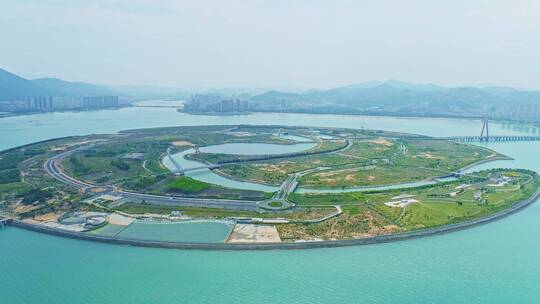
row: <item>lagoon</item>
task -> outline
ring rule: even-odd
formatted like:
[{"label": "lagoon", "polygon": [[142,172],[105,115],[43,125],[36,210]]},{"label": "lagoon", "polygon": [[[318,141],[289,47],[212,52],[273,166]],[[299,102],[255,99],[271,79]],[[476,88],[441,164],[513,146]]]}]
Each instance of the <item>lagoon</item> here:
[{"label": "lagoon", "polygon": [[[290,153],[294,153],[308,150],[316,145],[315,143],[279,144],[255,143],[226,143],[228,144],[213,145],[199,148],[202,153],[220,153],[236,155],[270,155]],[[205,182],[214,184],[225,187],[246,190],[252,190],[270,192],[277,191],[279,187],[244,181],[239,181],[226,178],[216,173],[209,169],[204,168],[198,170],[185,172],[186,176]],[[185,169],[205,166],[204,163],[188,159],[184,156],[195,153],[195,149],[189,149],[170,156]],[[172,171],[176,169],[169,157],[164,157],[162,162],[165,167]]]}]

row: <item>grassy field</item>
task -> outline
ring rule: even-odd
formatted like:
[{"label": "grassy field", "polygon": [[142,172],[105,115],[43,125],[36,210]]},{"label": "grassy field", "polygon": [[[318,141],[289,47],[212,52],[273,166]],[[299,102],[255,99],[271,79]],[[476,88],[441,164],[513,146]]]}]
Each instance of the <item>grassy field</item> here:
[{"label": "grassy field", "polygon": [[278,207],[282,207],[283,205],[283,203],[279,201],[273,201],[267,204],[271,207],[277,208]]},{"label": "grassy field", "polygon": [[0,200],[2,200],[9,195],[14,196],[12,197],[28,192],[31,188],[30,186],[24,183],[20,182],[18,182],[14,183],[0,184]]},{"label": "grassy field", "polygon": [[280,217],[292,219],[312,219],[321,217],[331,211],[331,209],[301,209],[294,212],[278,213],[267,212],[263,213],[244,211],[222,209],[210,208],[197,208],[173,206],[166,206],[132,203],[126,203],[115,209],[116,210],[132,214],[138,214],[151,213],[167,215],[174,211],[180,211],[182,214],[193,217],[211,217],[215,218],[240,217],[265,218],[271,218]]},{"label": "grassy field", "polygon": [[301,186],[320,188],[334,188],[393,184],[411,182],[422,180],[432,177],[442,176],[493,155],[494,151],[471,145],[465,145],[442,140],[430,139],[405,139],[395,140],[380,138],[366,142],[355,143],[351,149],[339,154],[351,158],[371,160],[371,166],[348,169],[335,169],[312,173],[304,176],[300,179]]},{"label": "grassy field", "polygon": [[[531,196],[540,187],[540,179],[535,173],[525,170],[488,170],[477,174],[477,178],[465,177],[459,180],[442,184],[402,190],[394,190],[362,193],[358,192],[327,194],[293,194],[288,198],[299,206],[314,205],[342,205],[345,214],[339,219],[333,219],[326,223],[307,226],[299,225],[278,228],[290,239],[318,238],[326,239],[347,238],[399,231],[405,231],[440,226],[485,216],[507,208],[518,202]],[[416,201],[404,207],[391,207],[384,203],[392,201],[399,201],[401,195],[406,195]],[[492,184],[498,176],[507,176],[512,177],[511,181],[504,185]],[[480,193],[482,199],[474,199]]]},{"label": "grassy field", "polygon": [[[447,141],[415,136],[375,131],[346,130],[348,136],[354,136],[351,146],[343,152],[332,154],[314,155],[223,166],[220,172],[235,179],[244,180],[273,185],[279,185],[289,174],[316,168],[325,168],[324,170],[307,174],[299,180],[300,186],[320,188],[338,188],[358,186],[383,185],[416,181],[445,174],[485,158],[495,152],[476,146],[459,144]],[[63,162],[67,172],[79,178],[99,184],[117,184],[132,191],[152,191],[159,187],[159,183],[163,181],[162,175],[169,175],[168,169],[161,167],[160,160],[167,148],[172,147],[174,152],[196,145],[202,146],[227,143],[259,142],[268,143],[294,143],[289,140],[275,136],[276,127],[257,128],[250,126],[229,127],[217,126],[196,128],[165,128],[149,130],[138,130],[121,133],[129,136],[98,145],[89,150],[78,152]],[[189,155],[193,158],[214,163],[240,157],[236,155],[206,153]],[[329,151],[343,146],[347,143],[342,139],[325,139],[309,151]],[[298,135],[314,137],[309,129],[291,129],[287,132]],[[338,134],[346,131],[339,129],[324,130],[328,134]],[[134,153],[140,154],[143,158],[129,158]],[[175,143],[184,143],[176,147]]]},{"label": "grassy field", "polygon": [[351,159],[336,155],[329,154],[323,157],[317,156],[311,156],[297,157],[279,160],[241,164],[223,166],[219,170],[226,174],[238,179],[248,180],[260,183],[276,185],[280,184],[289,174],[319,167],[329,167],[358,166],[365,165],[365,160]]},{"label": "grassy field", "polygon": [[167,188],[170,192],[193,193],[197,193],[210,188],[210,184],[193,179],[189,177],[178,177],[167,184]]},{"label": "grassy field", "polygon": [[[300,186],[314,188],[337,188],[394,184],[413,182],[435,177],[442,176],[493,155],[493,151],[478,146],[459,144],[447,141],[427,138],[408,137],[398,138],[369,137],[361,140],[354,140],[351,147],[339,153],[254,162],[224,166],[219,170],[224,174],[242,180],[246,180],[265,184],[278,185],[290,174],[316,168],[324,168],[300,177]],[[200,157],[213,162],[233,156],[214,154]],[[329,145],[338,145],[343,143],[338,141],[329,141]]]},{"label": "grassy field", "polygon": [[352,238],[358,238],[377,234],[401,231],[403,229],[392,223],[386,218],[374,211],[364,206],[359,205],[348,209],[340,216],[318,224],[288,224],[276,226],[282,240],[286,241],[303,240],[334,240]]},{"label": "grassy field", "polygon": [[231,210],[211,208],[194,208],[174,206],[165,206],[145,204],[130,203],[126,203],[115,209],[116,210],[132,214],[140,214],[149,213],[162,214],[167,215],[174,211],[178,211],[182,212],[182,214],[195,217],[216,217],[220,218],[236,216],[256,217],[259,213],[253,212],[237,211]]}]

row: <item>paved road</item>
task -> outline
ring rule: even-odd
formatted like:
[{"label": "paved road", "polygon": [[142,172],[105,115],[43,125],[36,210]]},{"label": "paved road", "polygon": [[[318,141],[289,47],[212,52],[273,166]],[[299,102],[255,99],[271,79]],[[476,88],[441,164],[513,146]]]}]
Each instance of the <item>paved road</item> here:
[{"label": "paved road", "polygon": [[190,207],[219,208],[256,211],[259,209],[259,202],[253,201],[237,200],[215,199],[207,199],[191,198],[167,196],[155,195],[122,191],[115,191],[110,194],[122,196],[131,201],[143,202],[159,205],[166,205]]},{"label": "paved road", "polygon": [[286,200],[290,193],[291,193],[295,190],[298,185],[298,178],[301,176],[296,173],[292,174],[290,174],[280,186],[278,190],[273,197],[273,199],[278,200]]},{"label": "paved road", "polygon": [[78,148],[76,149],[60,153],[49,159],[44,163],[44,168],[47,173],[56,179],[64,183],[79,189],[85,189],[94,186],[90,184],[76,179],[64,173],[61,164],[62,160],[66,157],[78,150],[82,150],[82,148]]},{"label": "paved road", "polygon": [[[261,202],[241,200],[211,199],[190,198],[147,194],[117,190],[113,185],[108,185],[103,188],[108,188],[108,192],[113,195],[121,196],[131,201],[142,202],[159,205],[168,205],[192,207],[221,208],[240,210],[249,210],[251,211],[258,210]],[[70,176],[64,172],[61,164],[64,159],[75,152],[89,148],[93,145],[87,145],[60,153],[47,160],[44,164],[44,169],[48,174],[61,182],[85,191],[98,186],[75,178]],[[295,190],[298,184],[298,179],[302,174],[307,172],[291,174],[281,186],[279,192],[273,197],[276,199],[285,200],[289,194]],[[353,143],[347,139],[347,145],[339,150],[324,153],[338,153],[351,147]]]},{"label": "paved road", "polygon": [[[210,199],[205,199],[178,197],[154,195],[116,190],[112,190],[109,194],[121,196],[129,200],[159,205],[169,205],[193,207],[220,208],[239,210],[247,210],[254,211],[259,209],[259,202],[242,200]],[[88,148],[90,146],[84,146],[78,148],[60,153],[47,160],[44,164],[44,170],[51,176],[61,182],[81,190],[85,190],[98,186],[73,178],[65,173],[61,165],[62,160],[75,152]],[[116,189],[113,185],[103,187],[111,189]]]}]

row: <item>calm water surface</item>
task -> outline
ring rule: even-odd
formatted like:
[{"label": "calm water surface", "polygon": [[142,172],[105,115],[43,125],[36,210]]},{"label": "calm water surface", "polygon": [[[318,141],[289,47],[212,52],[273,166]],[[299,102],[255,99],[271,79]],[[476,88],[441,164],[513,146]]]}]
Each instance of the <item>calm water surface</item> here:
[{"label": "calm water surface", "polygon": [[238,155],[271,155],[300,152],[307,150],[315,146],[315,143],[304,143],[285,145],[287,144],[278,144],[256,143],[226,143],[228,144],[213,145],[199,148],[202,153],[220,153]]},{"label": "calm water surface", "polygon": [[[0,303],[506,303],[539,303],[540,296],[540,204],[536,204],[523,211],[494,223],[451,234],[395,243],[344,248],[286,251],[251,252],[171,250],[110,245],[60,238],[12,228],[0,230]],[[121,129],[171,125],[251,123],[326,126],[382,129],[442,136],[477,134],[482,126],[480,121],[437,119],[418,119],[352,116],[280,114],[262,114],[229,117],[195,116],[180,114],[170,109],[124,109],[119,111],[49,114],[0,119],[0,149],[6,148],[46,138],[78,134],[113,132]],[[521,167],[540,171],[539,142],[491,144],[487,146],[517,159],[505,163],[504,167]],[[493,134],[537,134],[539,129],[530,126],[493,124],[490,129]]]},{"label": "calm water surface", "polygon": [[[317,143],[302,143],[286,145],[282,144],[252,143],[230,143],[226,144],[214,145],[199,148],[202,153],[220,153],[238,155],[270,155],[292,153],[304,151],[314,147]],[[201,170],[190,171],[186,172],[186,175],[195,179],[205,182],[231,188],[246,190],[253,190],[271,192],[277,191],[278,187],[249,182],[232,180],[221,176],[209,169],[199,169]],[[192,154],[196,152],[192,149],[187,150],[171,155],[172,158],[185,169],[205,166],[204,163],[191,160],[184,158],[187,154]],[[162,163],[173,172],[176,168],[169,158],[165,157]]]},{"label": "calm water surface", "polygon": [[[248,190],[253,190],[271,192],[277,191],[278,187],[249,182],[235,180],[226,178],[215,173],[209,169],[205,168],[186,172],[185,175],[200,181],[237,189]],[[183,158],[186,154],[190,154],[196,152],[192,149],[187,150],[171,155],[183,168],[194,168],[204,166],[203,163]],[[163,158],[164,165],[171,170],[175,169],[174,165],[168,157]]]},{"label": "calm water surface", "polygon": [[190,242],[199,243],[210,242],[208,243],[220,242],[224,242],[227,238],[234,225],[235,224],[229,222],[209,221],[168,222],[150,222],[136,221],[121,231],[118,235],[120,237],[138,239],[162,241]]}]

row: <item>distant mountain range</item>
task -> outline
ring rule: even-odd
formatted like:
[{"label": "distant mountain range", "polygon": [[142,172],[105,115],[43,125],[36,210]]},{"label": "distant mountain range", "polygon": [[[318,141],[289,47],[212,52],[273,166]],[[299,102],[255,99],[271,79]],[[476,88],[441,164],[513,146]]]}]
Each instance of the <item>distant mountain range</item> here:
[{"label": "distant mountain range", "polygon": [[[506,87],[489,86],[481,87],[448,87],[431,84],[415,84],[392,80],[387,81],[375,81],[356,84],[324,90],[310,90],[299,93],[273,90],[254,95],[250,99],[255,111],[291,111],[301,112],[362,114],[419,115],[482,116],[487,114],[499,117],[514,117],[526,119],[540,119],[540,91],[536,90],[527,91]],[[189,98],[189,93],[178,89],[149,86],[108,86],[79,82],[70,82],[55,78],[25,79],[0,68],[0,101],[23,100],[35,96],[77,96],[112,95],[129,96],[133,99],[162,98]]]},{"label": "distant mountain range", "polygon": [[254,102],[285,100],[296,102],[331,104],[356,107],[361,106],[389,106],[422,105],[474,106],[479,104],[492,105],[540,103],[540,91],[526,91],[505,87],[445,87],[432,84],[414,84],[392,80],[384,82],[370,82],[352,85],[325,90],[311,90],[304,93],[294,93],[275,91],[271,91],[251,97]]},{"label": "distant mountain range", "polygon": [[24,100],[29,97],[38,96],[78,96],[101,95],[109,95],[113,93],[111,89],[104,86],[97,85],[80,82],[70,82],[53,78],[44,78],[29,80],[21,77],[0,68],[0,100]]},{"label": "distant mountain range", "polygon": [[103,86],[81,82],[70,82],[55,78],[41,78],[37,79],[31,80],[32,83],[40,87],[59,92],[66,95],[75,96],[103,95],[111,95],[116,94],[114,90],[110,88]]},{"label": "distant mountain range", "polygon": [[65,95],[53,89],[43,87],[38,85],[29,80],[25,79],[14,74],[8,72],[0,68],[0,100],[16,100],[25,99],[31,96],[52,96]]},{"label": "distant mountain range", "polygon": [[25,100],[30,97],[41,96],[74,96],[118,95],[145,98],[174,97],[185,97],[190,95],[175,88],[167,88],[151,86],[109,86],[93,84],[82,82],[71,82],[55,78],[26,79],[0,68],[0,101]]}]

